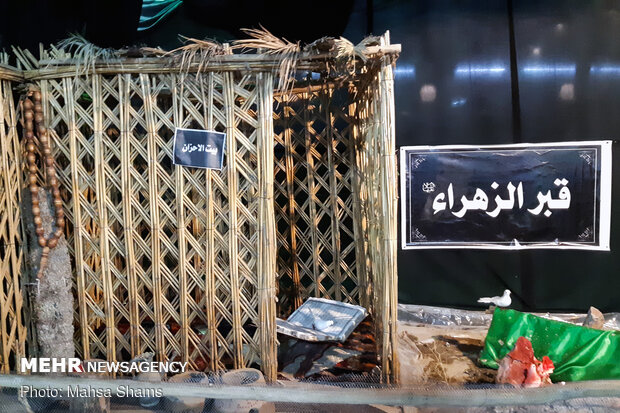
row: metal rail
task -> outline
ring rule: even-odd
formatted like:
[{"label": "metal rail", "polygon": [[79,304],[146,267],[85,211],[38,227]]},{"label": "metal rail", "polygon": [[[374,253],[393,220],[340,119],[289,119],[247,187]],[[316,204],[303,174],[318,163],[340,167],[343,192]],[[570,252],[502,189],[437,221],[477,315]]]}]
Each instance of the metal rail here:
[{"label": "metal rail", "polygon": [[579,398],[620,398],[620,381],[596,381],[576,382],[531,389],[491,386],[468,388],[447,386],[360,388],[360,383],[350,383],[348,389],[338,385],[321,385],[309,383],[297,383],[282,385],[247,386],[235,385],[204,385],[189,383],[149,382],[121,379],[97,379],[62,376],[11,375],[0,375],[0,387],[19,389],[23,385],[39,389],[54,388],[65,389],[69,386],[77,386],[108,390],[115,395],[120,387],[135,389],[160,389],[163,397],[200,397],[214,399],[257,400],[277,402],[324,404],[354,404],[359,405],[374,404],[398,406],[450,406],[454,407],[536,405],[546,404]]}]

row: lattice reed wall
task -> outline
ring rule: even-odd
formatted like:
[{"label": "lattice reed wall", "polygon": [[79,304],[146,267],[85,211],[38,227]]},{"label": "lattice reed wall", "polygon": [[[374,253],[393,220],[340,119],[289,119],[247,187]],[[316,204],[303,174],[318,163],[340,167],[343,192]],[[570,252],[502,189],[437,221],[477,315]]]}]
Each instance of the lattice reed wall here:
[{"label": "lattice reed wall", "polygon": [[12,89],[15,79],[19,77],[17,73],[1,65],[4,59],[0,54],[0,284],[0,373],[7,373],[15,370],[20,358],[25,356],[26,332],[25,321],[22,312],[24,301],[21,276],[23,263],[22,234],[20,211],[20,192],[21,182],[20,159],[20,149],[16,127],[17,121]]},{"label": "lattice reed wall", "polygon": [[[261,194],[267,183],[258,172],[272,152],[271,100],[271,74],[265,73],[240,76],[229,72],[184,76],[177,74],[122,74],[40,80],[48,126],[54,130],[54,152],[68,220],[68,235],[76,270],[75,284],[77,329],[75,338],[80,357],[122,360],[152,350],[160,361],[179,357],[197,370],[245,367],[260,359],[272,359],[276,342],[266,321],[275,318],[275,293],[273,271],[265,271],[265,259],[275,247],[261,242],[273,208]],[[172,137],[175,126],[223,131],[227,133],[226,164],[221,172],[172,165]]]},{"label": "lattice reed wall", "polygon": [[[309,296],[324,297],[368,307],[375,319],[383,377],[386,382],[397,380],[399,373],[396,326],[398,293],[396,262],[397,240],[397,177],[395,155],[393,76],[389,58],[385,59],[379,68],[366,72],[363,77],[343,88],[329,86],[301,88],[295,93],[277,97],[278,107],[275,116],[275,195],[278,248],[279,313],[286,316]],[[390,42],[385,36],[382,42]]]},{"label": "lattice reed wall", "polygon": [[[286,316],[308,296],[320,296],[363,305],[372,311],[376,323],[384,378],[388,381],[397,376],[395,345],[396,299],[395,235],[396,209],[394,194],[382,188],[396,186],[390,56],[358,78],[336,84],[321,83],[273,96],[276,61],[265,63],[256,55],[245,63],[236,56],[209,65],[202,74],[182,74],[175,68],[155,60],[140,64],[100,65],[94,73],[78,75],[74,66],[42,66],[28,75],[42,91],[45,118],[50,128],[67,223],[66,232],[74,267],[75,339],[78,357],[126,360],[145,352],[154,351],[158,360],[181,359],[197,370],[240,368],[259,363],[269,379],[277,377],[275,313]],[[228,133],[223,171],[179,167],[172,164],[174,127],[217,130]]]},{"label": "lattice reed wall", "polygon": [[353,135],[353,120],[349,113],[354,103],[353,96],[347,89],[333,90],[328,87],[316,87],[279,97],[275,123],[275,184],[276,218],[278,241],[278,272],[280,292],[279,313],[285,317],[309,297],[323,297],[368,307],[369,293],[363,245],[363,232],[359,198],[359,187],[356,163],[356,142]]},{"label": "lattice reed wall", "polygon": [[[390,58],[384,58],[379,68],[369,71],[358,81],[349,83],[348,88],[309,88],[278,98],[281,110],[276,113],[276,189],[275,193],[278,242],[278,274],[280,287],[286,294],[280,294],[279,313],[286,315],[310,296],[324,297],[369,307],[375,319],[383,377],[386,382],[397,380],[399,373],[396,330],[398,295],[396,262],[397,242],[397,185],[393,77]],[[389,34],[382,37],[382,45],[389,44]]]}]

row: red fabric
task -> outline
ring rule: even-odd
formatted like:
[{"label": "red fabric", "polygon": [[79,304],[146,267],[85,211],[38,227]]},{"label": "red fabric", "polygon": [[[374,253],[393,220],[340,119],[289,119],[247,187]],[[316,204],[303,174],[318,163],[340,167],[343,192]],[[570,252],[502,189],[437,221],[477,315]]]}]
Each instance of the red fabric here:
[{"label": "red fabric", "polygon": [[499,363],[498,374],[496,380],[499,383],[513,384],[516,388],[521,386],[530,387],[538,387],[542,385],[551,383],[549,376],[554,370],[553,362],[547,356],[543,356],[542,361],[536,360],[531,342],[526,337],[519,337],[512,351],[504,358]]}]

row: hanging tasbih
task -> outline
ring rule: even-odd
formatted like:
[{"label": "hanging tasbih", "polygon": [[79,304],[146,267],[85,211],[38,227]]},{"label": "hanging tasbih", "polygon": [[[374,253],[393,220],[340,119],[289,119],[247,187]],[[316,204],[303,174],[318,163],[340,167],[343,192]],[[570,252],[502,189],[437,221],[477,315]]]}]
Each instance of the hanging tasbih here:
[{"label": "hanging tasbih", "polygon": [[[43,248],[37,277],[40,279],[46,267],[50,250],[56,246],[63,232],[65,221],[58,181],[51,151],[50,141],[47,130],[44,125],[41,91],[30,91],[22,103],[29,175],[28,179],[32,202],[32,213],[34,218],[35,230],[38,237],[38,244]],[[48,182],[52,190],[56,229],[49,238],[45,237],[42,219],[40,214],[37,179],[38,168],[36,162],[36,157],[35,124],[38,138],[39,150],[42,155],[42,165],[45,169]],[[31,99],[34,98],[34,104]]]}]

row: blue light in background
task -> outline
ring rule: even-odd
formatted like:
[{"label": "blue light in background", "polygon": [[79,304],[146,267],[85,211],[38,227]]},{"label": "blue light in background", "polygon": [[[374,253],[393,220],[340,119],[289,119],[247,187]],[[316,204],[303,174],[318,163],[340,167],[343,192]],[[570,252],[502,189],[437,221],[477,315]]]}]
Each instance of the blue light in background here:
[{"label": "blue light in background", "polygon": [[494,78],[501,77],[508,73],[507,69],[504,65],[492,64],[487,65],[481,64],[458,64],[454,71],[455,77],[459,78],[472,77],[490,77]]},{"label": "blue light in background", "polygon": [[454,107],[464,106],[467,101],[467,99],[465,98],[456,98],[451,101],[451,106]]},{"label": "blue light in background", "polygon": [[539,77],[550,76],[556,76],[573,77],[576,72],[576,64],[549,64],[539,63],[537,64],[530,64],[526,65],[521,69],[521,73],[525,76]]},{"label": "blue light in background", "polygon": [[601,65],[592,65],[589,71],[591,75],[600,76],[612,76],[616,77],[616,76],[620,77],[620,65],[614,64],[603,64]]},{"label": "blue light in background", "polygon": [[415,66],[411,65],[398,65],[398,63],[394,70],[394,74],[395,78],[411,78],[411,79],[415,78]]}]

